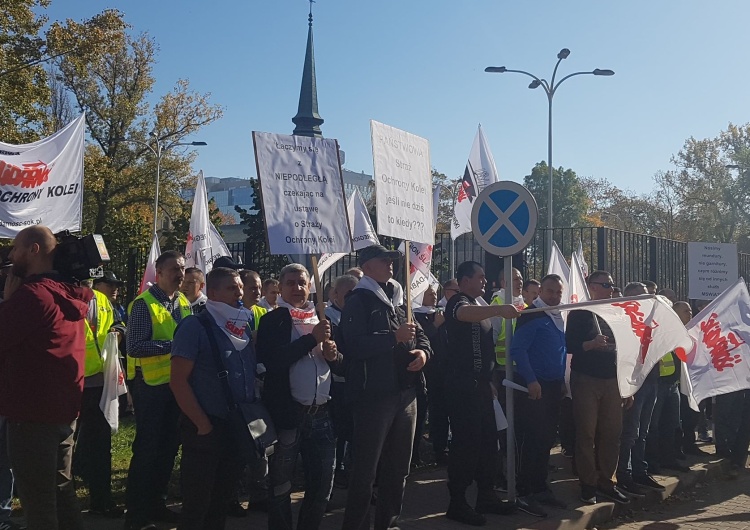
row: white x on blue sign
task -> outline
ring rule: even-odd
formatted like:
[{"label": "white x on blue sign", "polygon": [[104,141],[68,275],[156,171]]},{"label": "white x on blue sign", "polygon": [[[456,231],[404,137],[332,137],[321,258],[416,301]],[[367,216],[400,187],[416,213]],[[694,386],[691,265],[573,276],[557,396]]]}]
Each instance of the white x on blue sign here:
[{"label": "white x on blue sign", "polygon": [[478,243],[487,251],[498,256],[510,256],[526,248],[533,239],[538,219],[538,211],[535,199],[528,189],[517,183],[509,181],[501,181],[486,187],[477,198],[472,209],[472,229]]}]

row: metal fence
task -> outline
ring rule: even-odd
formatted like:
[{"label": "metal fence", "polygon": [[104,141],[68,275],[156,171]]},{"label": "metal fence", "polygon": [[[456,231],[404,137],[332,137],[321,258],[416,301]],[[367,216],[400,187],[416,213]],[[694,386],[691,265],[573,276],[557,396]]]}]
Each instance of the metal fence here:
[{"label": "metal fence", "polygon": [[[549,238],[553,237],[565,257],[569,257],[580,244],[590,271],[599,269],[610,271],[617,284],[623,286],[632,281],[654,280],[660,288],[672,288],[680,299],[687,300],[688,293],[687,243],[604,227],[577,227],[573,228],[538,229],[532,242],[523,252],[513,258],[514,265],[521,269],[524,278],[541,278],[546,274],[549,258]],[[437,233],[433,249],[432,272],[441,283],[453,275],[453,267],[466,260],[476,261],[484,265],[491,286],[498,286],[498,272],[502,270],[502,260],[485,252],[474,239],[471,233],[462,235],[454,242],[448,233]],[[290,261],[287,256],[273,256],[264,252],[263,235],[248,237],[247,242],[228,244],[233,259],[258,272],[263,279],[277,276],[280,269]],[[130,249],[126,256],[115,256],[111,266],[118,276],[127,280],[126,300],[131,300],[137,294],[147,258],[147,249]],[[357,252],[345,256],[325,272],[321,280],[326,285],[350,268],[357,265]],[[739,253],[738,257],[739,275],[750,279],[750,254]],[[381,238],[381,243],[390,248],[397,248],[401,241],[390,238]],[[396,268],[395,278],[403,284],[404,279],[403,270]]]}]

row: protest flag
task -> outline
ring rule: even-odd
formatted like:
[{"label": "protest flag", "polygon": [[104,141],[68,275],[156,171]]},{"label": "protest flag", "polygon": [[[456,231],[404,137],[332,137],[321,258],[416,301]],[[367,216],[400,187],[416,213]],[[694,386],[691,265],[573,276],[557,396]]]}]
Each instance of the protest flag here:
[{"label": "protest flag", "polygon": [[159,244],[158,235],[154,233],[146,265],[139,290],[139,294],[148,289],[156,280],[155,262],[161,253]]},{"label": "protest flag", "polygon": [[207,275],[211,270],[213,262],[218,257],[231,255],[223,239],[211,222],[206,187],[203,172],[200,171],[197,178],[195,193],[193,199],[189,230],[186,244],[185,257],[186,267],[198,267]]},{"label": "protest flag", "polygon": [[570,268],[556,242],[553,239],[552,244],[552,251],[549,264],[548,265],[547,274],[558,274],[563,280],[563,292],[561,304],[571,303],[569,286],[570,276]]},{"label": "protest flag", "polygon": [[588,265],[584,257],[582,241],[580,238],[579,240],[578,248],[574,252],[574,254],[577,258],[584,278],[588,277],[589,273]]},{"label": "protest flag", "polygon": [[588,290],[586,282],[586,275],[584,271],[583,265],[580,260],[582,255],[574,251],[571,258],[571,262],[569,282],[569,295],[570,303],[574,303],[591,300]]}]

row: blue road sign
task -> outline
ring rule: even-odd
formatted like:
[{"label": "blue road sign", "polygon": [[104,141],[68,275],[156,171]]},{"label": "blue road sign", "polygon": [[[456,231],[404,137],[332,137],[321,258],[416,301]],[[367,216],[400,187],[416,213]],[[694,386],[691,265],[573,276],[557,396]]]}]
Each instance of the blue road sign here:
[{"label": "blue road sign", "polygon": [[484,249],[493,254],[500,256],[511,256],[526,248],[533,239],[538,219],[538,210],[535,199],[529,190],[520,184],[510,181],[502,181],[487,186],[479,195],[475,201],[472,210],[472,230],[475,238]]}]

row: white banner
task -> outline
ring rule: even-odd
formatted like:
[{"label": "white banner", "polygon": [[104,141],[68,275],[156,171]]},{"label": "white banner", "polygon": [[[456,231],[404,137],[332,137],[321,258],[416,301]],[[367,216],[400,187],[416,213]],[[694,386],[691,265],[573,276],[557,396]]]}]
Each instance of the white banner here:
[{"label": "white banner", "polygon": [[733,243],[714,243],[688,242],[688,264],[689,298],[695,299],[710,300],[714,299],[732,285],[738,277],[738,262],[737,245]]},{"label": "white banner", "polygon": [[[431,266],[433,250],[433,243],[418,243],[410,240],[410,264],[418,269],[426,276],[431,276]],[[433,191],[433,225],[436,229],[437,223],[441,186],[437,185]]]},{"label": "white banner", "polygon": [[432,180],[429,151],[429,144],[427,140],[402,130],[371,120],[371,135],[376,196],[378,234],[423,243],[433,244],[434,240],[433,215],[431,198]]},{"label": "white banner", "polygon": [[64,230],[81,231],[83,191],[83,165],[85,118],[84,114],[53,135],[31,144],[13,145],[0,142],[0,237],[12,238],[25,227],[40,224],[47,226],[54,234]]},{"label": "white banner", "polygon": [[155,283],[156,279],[155,263],[157,259],[161,254],[159,242],[157,234],[153,234],[152,243],[149,253],[144,273],[139,290],[139,294],[143,292],[149,288],[151,284]]},{"label": "white banner", "polygon": [[582,272],[584,279],[588,277],[589,273],[588,265],[585,259],[584,253],[583,251],[582,240],[579,239],[579,243],[578,248],[574,252],[574,256],[576,256]]},{"label": "white banner", "polygon": [[186,246],[185,257],[186,267],[196,267],[202,270],[206,275],[211,271],[214,260],[222,256],[231,256],[226,244],[217,229],[210,220],[209,208],[204,176],[202,170],[197,177],[195,194],[193,200],[189,231]]},{"label": "white banner", "polygon": [[339,150],[337,140],[257,132],[253,131],[253,139],[268,239],[271,254],[320,254],[352,251],[343,181],[338,154]]},{"label": "white banner", "polygon": [[570,268],[556,242],[552,240],[552,253],[548,267],[547,274],[558,274],[563,280],[563,291],[561,300],[561,304],[576,303],[571,301],[570,296],[569,281],[570,283]]},{"label": "white banner", "polygon": [[580,258],[581,254],[574,252],[571,258],[571,265],[569,281],[569,293],[570,303],[576,303],[590,300],[590,296],[588,290],[586,282],[586,275],[580,262]]},{"label": "white banner", "polygon": [[750,388],[750,309],[750,296],[743,278],[739,278],[735,283],[712,302],[690,321],[687,326],[689,334],[694,340],[694,349],[687,355],[686,364],[695,402],[718,395]]},{"label": "white banner", "polygon": [[451,238],[454,240],[462,234],[472,231],[471,222],[471,213],[474,200],[486,186],[499,181],[498,175],[493,157],[483,132],[481,125],[479,125],[470,153],[463,177],[456,199],[451,226]]}]

